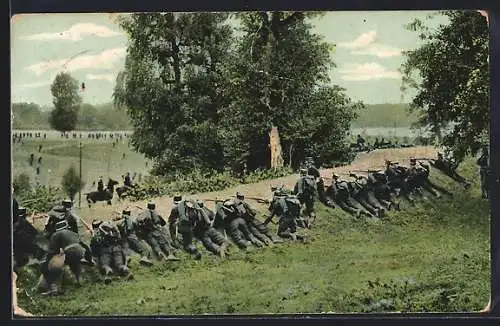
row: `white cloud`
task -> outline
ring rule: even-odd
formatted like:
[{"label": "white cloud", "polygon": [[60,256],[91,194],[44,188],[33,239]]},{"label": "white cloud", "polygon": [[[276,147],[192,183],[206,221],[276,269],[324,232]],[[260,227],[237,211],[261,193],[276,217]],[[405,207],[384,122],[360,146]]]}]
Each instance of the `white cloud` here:
[{"label": "white cloud", "polygon": [[377,63],[371,63],[359,64],[347,64],[344,68],[338,69],[341,74],[341,79],[349,81],[361,81],[381,79],[398,79],[402,77],[398,71],[394,71],[388,70],[384,67]]},{"label": "white cloud", "polygon": [[43,74],[48,71],[65,69],[70,72],[85,69],[97,69],[101,70],[106,69],[112,69],[115,63],[124,57],[126,53],[126,48],[116,48],[114,49],[107,50],[95,55],[81,55],[62,59],[42,61],[24,68],[24,69],[33,73],[38,76]]},{"label": "white cloud", "polygon": [[47,81],[43,81],[28,83],[18,85],[18,87],[23,88],[39,88],[41,87],[50,85],[51,83],[48,79]]},{"label": "white cloud", "polygon": [[81,41],[83,36],[92,35],[105,38],[123,35],[122,33],[114,31],[104,26],[91,23],[78,23],[73,25],[68,29],[64,31],[60,32],[50,33],[43,33],[35,34],[28,36],[20,37],[20,39],[38,41],[66,40],[69,41]]},{"label": "white cloud", "polygon": [[376,31],[368,31],[370,32],[363,33],[357,38],[353,41],[349,42],[340,43],[339,46],[342,47],[354,49],[363,48],[375,42],[377,34]]},{"label": "white cloud", "polygon": [[376,42],[377,36],[376,31],[368,31],[370,32],[363,33],[353,41],[349,42],[340,43],[339,46],[341,47],[348,48],[352,50],[350,53],[354,55],[367,55],[376,56],[380,58],[384,58],[388,57],[399,56],[402,54],[402,50],[394,47],[382,44]]},{"label": "white cloud", "polygon": [[394,47],[383,45],[376,44],[372,44],[364,49],[353,51],[352,50],[351,54],[358,55],[369,55],[376,56],[380,58],[384,58],[388,57],[399,56],[402,54],[402,49],[399,49]]},{"label": "white cloud", "polygon": [[111,82],[114,82],[116,78],[116,76],[112,74],[87,74],[86,77],[86,79],[91,80],[103,80]]}]

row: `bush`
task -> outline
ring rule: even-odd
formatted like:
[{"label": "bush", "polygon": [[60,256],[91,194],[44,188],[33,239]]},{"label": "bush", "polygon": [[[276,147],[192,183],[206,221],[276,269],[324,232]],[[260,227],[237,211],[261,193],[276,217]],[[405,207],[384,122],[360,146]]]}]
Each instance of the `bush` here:
[{"label": "bush", "polygon": [[56,203],[61,201],[64,196],[64,192],[60,189],[56,187],[39,185],[27,192],[25,192],[19,196],[18,201],[20,206],[25,206],[28,210],[28,214],[31,214],[33,212],[45,212],[51,209]]},{"label": "bush", "polygon": [[135,185],[136,187],[128,191],[124,196],[133,201],[143,200],[149,198],[163,196],[172,196],[178,193],[185,194],[191,194],[205,192],[219,191],[241,184],[254,183],[263,180],[272,179],[292,174],[293,170],[289,168],[284,168],[279,170],[267,170],[259,169],[252,172],[240,179],[236,177],[229,171],[225,171],[221,173],[204,173],[200,170],[195,170],[190,174],[176,176],[178,178],[157,176],[147,176],[143,183]]},{"label": "bush", "polygon": [[25,173],[21,173],[14,177],[13,182],[14,194],[18,196],[23,194],[24,193],[28,193],[32,190],[29,176]]},{"label": "bush", "polygon": [[63,176],[62,183],[61,181],[62,188],[68,197],[73,201],[74,198],[77,193],[84,187],[84,183],[80,178],[76,171],[76,170],[73,165],[68,168],[68,169]]}]

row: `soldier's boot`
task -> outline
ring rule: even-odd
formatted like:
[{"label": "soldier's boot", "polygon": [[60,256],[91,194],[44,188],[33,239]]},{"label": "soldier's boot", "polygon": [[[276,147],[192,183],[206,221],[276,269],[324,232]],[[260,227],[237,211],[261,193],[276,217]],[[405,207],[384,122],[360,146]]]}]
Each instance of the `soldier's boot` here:
[{"label": "soldier's boot", "polygon": [[106,284],[110,284],[112,281],[111,274],[112,276],[113,272],[111,268],[107,266],[105,267],[104,268],[104,283]]},{"label": "soldier's boot", "polygon": [[57,295],[58,293],[58,288],[56,283],[53,283],[49,285],[49,289],[45,292],[41,293],[41,294],[46,296],[51,295]]},{"label": "soldier's boot", "polygon": [[264,246],[264,244],[254,236],[250,234],[249,236],[251,243],[260,248]]},{"label": "soldier's boot", "polygon": [[159,260],[162,261],[166,260],[167,256],[164,254],[166,253],[160,252],[157,254]]},{"label": "soldier's boot", "polygon": [[296,240],[297,242],[297,234],[295,232],[291,233],[293,232],[289,233],[289,238],[290,236],[291,240],[295,242]]},{"label": "soldier's boot", "polygon": [[357,209],[355,215],[356,213],[356,218],[360,218],[362,213],[364,212],[360,209]]},{"label": "soldier's boot", "polygon": [[221,244],[219,248],[219,256],[223,259],[225,258],[229,245],[229,243],[227,242],[225,242]]},{"label": "soldier's boot", "polygon": [[123,276],[124,276],[126,280],[132,280],[134,279],[134,275],[133,274],[127,266],[122,266],[119,271],[122,277]]},{"label": "soldier's boot", "polygon": [[153,262],[152,261],[147,258],[149,257],[143,256],[142,256],[139,261],[139,264],[146,266],[152,266],[153,264]]}]

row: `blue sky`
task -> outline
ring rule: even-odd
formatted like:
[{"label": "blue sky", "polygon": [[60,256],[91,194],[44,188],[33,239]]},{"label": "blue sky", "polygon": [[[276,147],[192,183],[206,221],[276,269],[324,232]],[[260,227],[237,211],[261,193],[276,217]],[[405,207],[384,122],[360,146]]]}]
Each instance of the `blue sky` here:
[{"label": "blue sky", "polygon": [[[13,102],[34,102],[44,106],[50,106],[52,101],[50,86],[56,74],[63,70],[69,71],[76,79],[86,84],[86,90],[82,94],[85,102],[93,104],[110,102],[116,76],[123,68],[127,44],[127,38],[114,21],[114,16],[107,14],[31,14],[15,16],[11,23],[11,93]],[[403,26],[417,17],[423,19],[432,12],[416,11],[374,11],[372,12],[329,12],[325,16],[313,20],[314,31],[324,36],[325,41],[338,45],[332,57],[337,66],[330,71],[332,83],[342,86],[353,100],[360,100],[366,103],[396,103],[410,101],[413,95],[410,91],[404,98],[400,92],[401,78],[397,70],[403,61],[401,51],[416,48],[421,44],[416,33],[405,30]],[[429,21],[428,25],[433,26],[447,22],[443,17],[438,17]]]}]

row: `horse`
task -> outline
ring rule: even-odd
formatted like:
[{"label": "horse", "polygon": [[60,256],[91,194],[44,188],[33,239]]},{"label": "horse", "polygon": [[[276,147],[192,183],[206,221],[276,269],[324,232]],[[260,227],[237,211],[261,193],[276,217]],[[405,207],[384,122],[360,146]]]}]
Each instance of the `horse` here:
[{"label": "horse", "polygon": [[113,197],[115,191],[114,187],[119,184],[116,180],[110,179],[109,180],[105,190],[101,192],[97,191],[93,191],[86,194],[86,198],[89,206],[89,209],[93,203],[94,204],[97,202],[102,201],[106,201],[108,205],[111,205],[111,201]]}]

